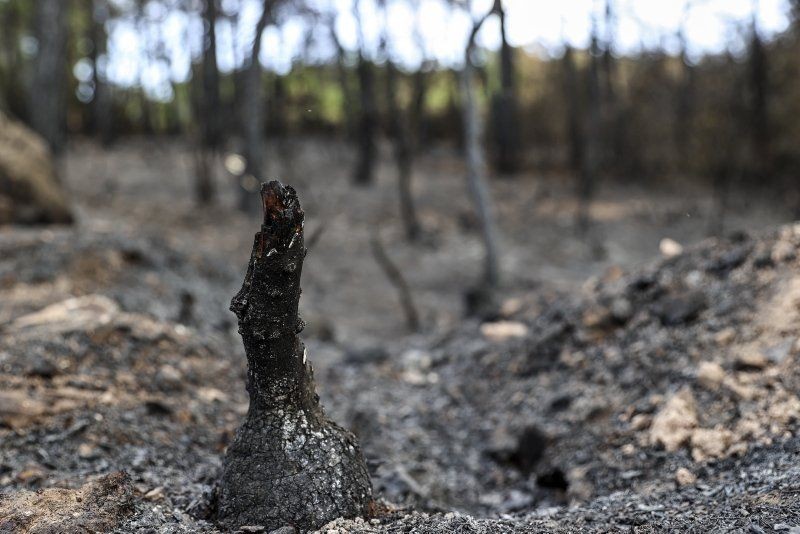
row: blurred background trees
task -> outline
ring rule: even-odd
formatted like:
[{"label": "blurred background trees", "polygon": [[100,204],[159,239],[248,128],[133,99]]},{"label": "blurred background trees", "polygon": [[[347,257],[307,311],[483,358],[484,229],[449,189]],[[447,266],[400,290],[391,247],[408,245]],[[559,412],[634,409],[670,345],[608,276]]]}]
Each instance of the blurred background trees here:
[{"label": "blurred background trees", "polygon": [[[270,171],[262,152],[265,143],[306,135],[338,136],[351,142],[355,150],[353,182],[367,186],[374,181],[381,138],[391,142],[398,175],[398,195],[407,238],[416,240],[421,231],[413,199],[413,160],[435,144],[450,143],[465,150],[475,149],[459,76],[465,58],[443,58],[422,33],[424,5],[437,0],[0,0],[0,108],[39,132],[57,154],[71,138],[88,137],[106,144],[121,137],[141,134],[185,137],[196,145],[196,200],[203,205],[214,201],[223,154],[240,154],[245,164],[234,180],[241,192],[241,209],[250,209],[248,195]],[[620,0],[594,1],[586,11],[588,32],[581,44],[565,38],[561,46],[515,48],[508,37],[510,24],[524,25],[503,0],[469,3],[440,0],[447,24],[469,25],[459,13],[476,19],[489,8],[493,23],[480,31],[495,38],[476,39],[473,58],[474,110],[487,134],[478,141],[494,176],[510,177],[530,171],[563,169],[574,183],[580,206],[576,226],[584,232],[589,223],[587,208],[599,181],[608,179],[649,184],[684,178],[708,183],[718,192],[720,221],[724,212],[724,191],[733,183],[787,188],[800,209],[800,196],[792,182],[800,169],[800,128],[796,119],[800,102],[800,9],[796,1],[787,3],[788,26],[777,32],[761,28],[756,1],[747,17],[728,21],[731,31],[723,49],[693,51],[686,27],[703,0],[685,0],[675,34],[663,34],[636,47],[619,45],[621,25],[638,24]],[[401,4],[415,14],[411,27],[392,30],[392,9]],[[279,151],[290,167],[291,143]],[[402,46],[394,41],[399,32],[409,35]],[[268,59],[283,58],[280,68]],[[722,231],[721,221],[711,231]]]}]

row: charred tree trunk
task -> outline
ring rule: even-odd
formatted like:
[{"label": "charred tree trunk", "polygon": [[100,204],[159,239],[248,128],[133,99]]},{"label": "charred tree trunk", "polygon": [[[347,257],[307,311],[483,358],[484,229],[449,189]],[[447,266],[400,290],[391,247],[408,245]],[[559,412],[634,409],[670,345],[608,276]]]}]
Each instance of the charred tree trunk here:
[{"label": "charred tree trunk", "polygon": [[681,78],[679,84],[679,91],[677,99],[677,107],[675,127],[675,141],[678,160],[678,168],[685,171],[690,160],[689,146],[693,136],[694,94],[695,71],[689,62],[685,33],[682,28],[678,34],[680,45],[680,58]]},{"label": "charred tree trunk", "polygon": [[754,169],[759,179],[767,177],[771,172],[771,137],[768,113],[768,72],[767,57],[763,42],[754,18],[752,25],[752,32],[749,55],[751,98],[751,126],[754,162]]},{"label": "charred tree trunk", "polygon": [[413,153],[409,136],[409,129],[407,121],[398,101],[397,79],[398,75],[397,69],[391,60],[387,58],[386,63],[386,96],[388,105],[390,126],[395,159],[398,171],[398,188],[401,219],[407,239],[413,242],[420,237],[421,229],[417,216],[413,198],[412,177]]},{"label": "charred tree trunk", "polygon": [[578,188],[578,202],[577,225],[578,232],[585,237],[589,234],[590,226],[590,208],[595,189],[598,176],[600,128],[601,118],[600,100],[599,57],[599,46],[595,28],[593,30],[590,53],[588,80],[588,97],[583,151],[583,166],[580,174]]},{"label": "charred tree trunk", "polygon": [[478,290],[484,293],[492,292],[498,286],[500,275],[497,236],[487,181],[485,175],[485,159],[481,142],[483,129],[473,86],[473,73],[474,69],[472,58],[475,37],[482,24],[491,13],[475,23],[466,47],[464,66],[460,74],[461,104],[463,119],[467,180],[480,224],[484,247],[484,266],[482,278]]},{"label": "charred tree trunk", "polygon": [[202,63],[202,82],[201,101],[199,118],[202,129],[196,175],[195,190],[197,202],[202,205],[213,204],[216,194],[214,170],[222,135],[221,123],[222,119],[219,85],[219,74],[216,55],[217,51],[216,35],[217,7],[217,0],[205,0],[203,11],[204,31],[204,41]]},{"label": "charred tree trunk", "polygon": [[258,57],[261,49],[262,35],[270,19],[276,0],[263,0],[262,7],[262,12],[256,26],[255,35],[248,62],[242,75],[242,95],[240,111],[244,134],[244,155],[246,163],[245,173],[241,178],[239,186],[239,210],[250,212],[257,210],[258,204],[254,199],[254,191],[263,176],[264,126],[264,97],[262,93],[262,72]]},{"label": "charred tree trunk", "polygon": [[500,93],[494,96],[492,104],[493,124],[493,133],[495,160],[495,167],[502,173],[515,173],[519,168],[519,142],[518,121],[519,115],[516,94],[514,51],[507,39],[506,15],[503,7],[502,0],[495,0],[494,8],[500,19],[501,41],[500,59],[501,89]]},{"label": "charred tree trunk", "polygon": [[359,127],[357,132],[359,152],[357,165],[353,181],[358,185],[370,185],[374,180],[374,172],[377,155],[376,135],[377,131],[377,110],[375,101],[374,78],[374,71],[372,63],[363,56],[363,52],[359,51],[357,70],[359,83],[360,107]]},{"label": "charred tree trunk", "polygon": [[298,335],[304,325],[298,314],[301,269],[306,250],[303,237],[304,215],[294,190],[273,181],[261,186],[264,221],[255,238],[251,257],[243,287],[231,302],[231,309],[237,316],[248,360],[247,390],[251,398],[247,417],[225,455],[222,477],[218,488],[217,519],[229,529],[244,525],[263,525],[268,531],[288,525],[304,530],[315,529],[336,518],[361,516],[369,511],[372,500],[371,484],[360,448],[353,435],[325,418],[315,390],[311,365],[307,361],[305,348]]},{"label": "charred tree trunk", "polygon": [[346,139],[354,139],[356,130],[354,111],[353,93],[346,63],[346,52],[339,39],[335,27],[335,20],[328,21],[331,37],[336,49],[336,64],[338,81],[342,95],[343,113],[345,128]]},{"label": "charred tree trunk", "polygon": [[88,0],[87,5],[90,17],[90,38],[92,43],[91,56],[93,71],[94,94],[91,103],[91,119],[92,131],[100,140],[103,145],[108,145],[113,141],[112,119],[111,98],[110,89],[104,76],[100,72],[100,58],[106,55],[107,43],[107,36],[105,28],[105,24],[109,17],[109,9],[105,2],[94,0]]},{"label": "charred tree trunk", "polygon": [[581,122],[580,100],[578,89],[578,78],[575,65],[574,51],[570,45],[566,45],[564,55],[562,59],[562,66],[564,78],[564,91],[567,101],[567,129],[570,166],[576,178],[580,176],[584,167],[584,143]]},{"label": "charred tree trunk", "polygon": [[35,30],[38,43],[38,52],[35,60],[30,97],[30,115],[31,125],[48,143],[54,152],[58,153],[63,149],[66,141],[66,118],[65,87],[67,70],[66,59],[68,1],[60,0],[35,0]]}]

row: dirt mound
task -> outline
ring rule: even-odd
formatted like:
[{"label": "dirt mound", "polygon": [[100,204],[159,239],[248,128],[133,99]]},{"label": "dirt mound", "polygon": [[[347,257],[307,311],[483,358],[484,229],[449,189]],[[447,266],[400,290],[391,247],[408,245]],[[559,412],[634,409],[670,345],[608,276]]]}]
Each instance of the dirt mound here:
[{"label": "dirt mound", "polygon": [[65,192],[56,178],[51,155],[44,140],[20,123],[11,119],[0,111],[0,224],[18,223],[29,224],[58,224],[71,223],[73,218]]},{"label": "dirt mound", "polygon": [[119,522],[132,512],[132,488],[128,476],[123,473],[115,473],[86,484],[77,490],[63,489],[49,489],[37,492],[23,491],[9,495],[0,495],[0,532],[10,532],[36,534],[52,534],[68,532],[107,532],[116,527]]}]

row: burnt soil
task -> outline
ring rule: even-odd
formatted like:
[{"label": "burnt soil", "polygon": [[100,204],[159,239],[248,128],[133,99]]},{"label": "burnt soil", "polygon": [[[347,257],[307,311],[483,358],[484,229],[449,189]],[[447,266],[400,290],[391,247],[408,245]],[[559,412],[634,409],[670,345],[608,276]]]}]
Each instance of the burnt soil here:
[{"label": "burnt soil", "polygon": [[[301,311],[308,324],[304,337],[326,413],[359,436],[380,504],[373,518],[334,521],[323,532],[452,532],[695,531],[792,532],[800,523],[798,326],[800,322],[800,227],[778,225],[782,213],[758,206],[732,213],[729,228],[751,230],[703,240],[708,203],[702,194],[607,189],[594,210],[603,255],[571,232],[570,189],[557,179],[497,181],[493,186],[505,242],[504,283],[497,313],[481,318],[463,318],[463,293],[477,274],[480,250],[455,158],[436,154],[423,162],[418,193],[427,236],[422,244],[407,245],[388,210],[394,209],[393,173],[387,166],[371,190],[351,188],[343,171],[321,172],[349,162],[334,149],[308,144],[302,168],[293,169],[307,218],[307,236],[326,225],[306,260]],[[219,532],[205,517],[209,493],[220,472],[222,455],[247,410],[244,351],[227,304],[241,283],[257,219],[234,212],[228,190],[218,206],[201,210],[191,203],[185,150],[129,144],[104,153],[89,145],[74,147],[67,158],[65,180],[78,202],[79,224],[72,228],[5,228],[0,238],[0,532]],[[385,248],[405,273],[424,319],[420,333],[407,334],[394,292],[369,254],[369,237],[380,227]],[[688,246],[679,255],[658,259],[658,241],[667,236]]]}]

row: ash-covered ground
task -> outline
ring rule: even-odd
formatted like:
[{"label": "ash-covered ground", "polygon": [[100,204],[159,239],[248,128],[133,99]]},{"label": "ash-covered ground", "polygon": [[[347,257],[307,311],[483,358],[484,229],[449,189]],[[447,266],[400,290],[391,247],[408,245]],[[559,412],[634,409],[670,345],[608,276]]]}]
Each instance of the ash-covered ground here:
[{"label": "ash-covered ground", "polygon": [[[369,227],[392,200],[390,176],[371,193],[354,193],[341,178],[309,185],[308,228],[329,224],[308,255],[302,309],[309,323],[305,338],[327,414],[359,435],[381,505],[372,519],[333,521],[322,532],[458,532],[691,531],[796,532],[800,527],[799,416],[800,226],[749,225],[760,230],[701,242],[672,257],[642,264],[646,245],[632,246],[630,225],[638,221],[644,242],[657,251],[658,226],[689,233],[683,218],[650,220],[639,212],[600,221],[608,253],[605,259],[589,260],[573,240],[546,255],[562,224],[546,215],[559,190],[530,207],[508,208],[500,222],[509,240],[508,278],[496,316],[463,320],[456,286],[465,287],[473,270],[461,265],[473,255],[474,230],[447,226],[459,213],[439,210],[458,175],[422,187],[430,240],[422,245],[400,244],[392,229],[385,231],[386,247],[407,274],[426,323],[421,333],[406,336],[394,292],[374,264],[367,267]],[[0,532],[218,532],[204,516],[224,450],[247,409],[244,353],[228,303],[243,278],[247,248],[258,223],[219,206],[212,214],[198,212],[179,194],[171,211],[156,202],[159,180],[119,181],[131,190],[115,192],[111,201],[93,198],[87,176],[73,174],[85,160],[70,161],[67,183],[83,201],[77,228],[4,229],[0,240]],[[546,277],[571,250],[580,265],[555,281]],[[359,194],[368,199],[348,217],[345,203],[327,207],[325,194],[341,203]],[[518,237],[533,219],[539,223],[536,239]],[[510,186],[502,183],[495,196],[511,195]],[[242,532],[259,532],[258,525],[243,525]]]}]

